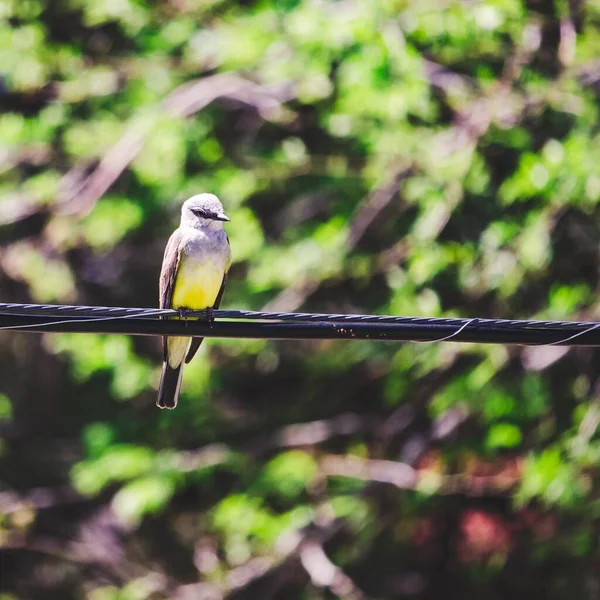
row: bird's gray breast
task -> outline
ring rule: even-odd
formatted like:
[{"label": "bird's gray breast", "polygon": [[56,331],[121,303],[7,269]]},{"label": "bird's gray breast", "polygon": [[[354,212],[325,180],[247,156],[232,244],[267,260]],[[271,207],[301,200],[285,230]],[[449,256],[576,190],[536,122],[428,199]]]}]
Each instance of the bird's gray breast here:
[{"label": "bird's gray breast", "polygon": [[201,230],[189,228],[182,237],[180,250],[185,257],[193,260],[202,262],[206,261],[218,263],[223,265],[223,270],[228,270],[230,259],[230,249],[226,234],[224,230],[212,231]]}]

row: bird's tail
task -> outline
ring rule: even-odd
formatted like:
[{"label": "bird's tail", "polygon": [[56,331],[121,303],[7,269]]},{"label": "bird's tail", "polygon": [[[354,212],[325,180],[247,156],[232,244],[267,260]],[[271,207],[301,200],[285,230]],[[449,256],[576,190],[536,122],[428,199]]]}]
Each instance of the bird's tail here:
[{"label": "bird's tail", "polygon": [[162,409],[173,409],[177,406],[182,378],[183,368],[183,360],[178,367],[174,368],[169,365],[168,361],[164,361],[163,366],[158,393],[157,406]]}]

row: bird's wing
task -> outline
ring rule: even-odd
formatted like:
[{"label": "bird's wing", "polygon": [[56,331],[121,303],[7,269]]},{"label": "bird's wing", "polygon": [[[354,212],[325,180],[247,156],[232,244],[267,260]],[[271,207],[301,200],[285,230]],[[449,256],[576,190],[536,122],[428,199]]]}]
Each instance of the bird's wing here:
[{"label": "bird's wing", "polygon": [[[177,229],[171,236],[168,241],[165,251],[162,266],[159,284],[159,304],[160,308],[171,308],[172,298],[181,254],[180,250],[181,234],[181,230]],[[163,336],[164,361],[167,359],[167,337]]]},{"label": "bird's wing", "polygon": [[[193,337],[191,343],[191,344],[185,359],[186,364],[190,362],[193,358],[202,342],[204,338],[200,337]],[[212,308],[217,309],[219,308],[227,281],[228,277],[228,270],[224,274],[222,282],[217,296],[214,304]],[[229,241],[226,235],[228,245]]]}]

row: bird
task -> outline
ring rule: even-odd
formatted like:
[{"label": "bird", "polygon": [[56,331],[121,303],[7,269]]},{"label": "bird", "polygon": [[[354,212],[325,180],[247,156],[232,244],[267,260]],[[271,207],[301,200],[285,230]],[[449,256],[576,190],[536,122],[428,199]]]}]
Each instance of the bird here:
[{"label": "bird", "polygon": [[[182,205],[180,225],[169,238],[164,254],[159,283],[159,308],[209,310],[218,308],[223,295],[231,262],[231,252],[228,237],[223,227],[224,222],[230,221],[218,197],[208,192],[189,197]],[[184,363],[190,363],[204,338],[163,336],[164,357],[156,405],[162,409],[173,409],[177,406]]]}]

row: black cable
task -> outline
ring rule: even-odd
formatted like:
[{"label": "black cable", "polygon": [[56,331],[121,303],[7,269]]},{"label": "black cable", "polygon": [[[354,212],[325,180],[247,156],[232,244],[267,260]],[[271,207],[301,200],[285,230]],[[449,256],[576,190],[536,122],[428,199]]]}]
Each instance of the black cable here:
[{"label": "black cable", "polygon": [[[427,323],[450,324],[458,327],[474,319],[447,317],[410,317],[406,316],[312,313],[267,312],[244,310],[228,310],[218,309],[212,311],[214,318],[263,320],[337,322],[363,322],[386,323]],[[0,303],[0,313],[12,314],[49,315],[60,317],[120,317],[143,318],[149,316],[181,316],[181,311],[173,309],[113,307],[66,305],[34,304]],[[527,320],[485,319],[477,319],[478,323],[488,325],[511,326],[544,328],[544,327],[569,329],[588,328],[597,323],[586,321],[549,321]],[[182,312],[189,317],[207,317],[206,311],[186,310]]]},{"label": "black cable", "polygon": [[188,335],[211,337],[281,339],[364,339],[431,342],[447,340],[469,342],[532,345],[574,345],[593,346],[600,345],[600,323],[591,322],[442,318],[302,313],[272,313],[238,310],[215,310],[212,315],[219,320],[208,322],[206,311],[184,311],[184,320],[165,319],[170,316],[180,316],[180,310],[161,309],[22,304],[0,303],[0,329],[14,329],[32,332],[116,333],[134,335]]}]

